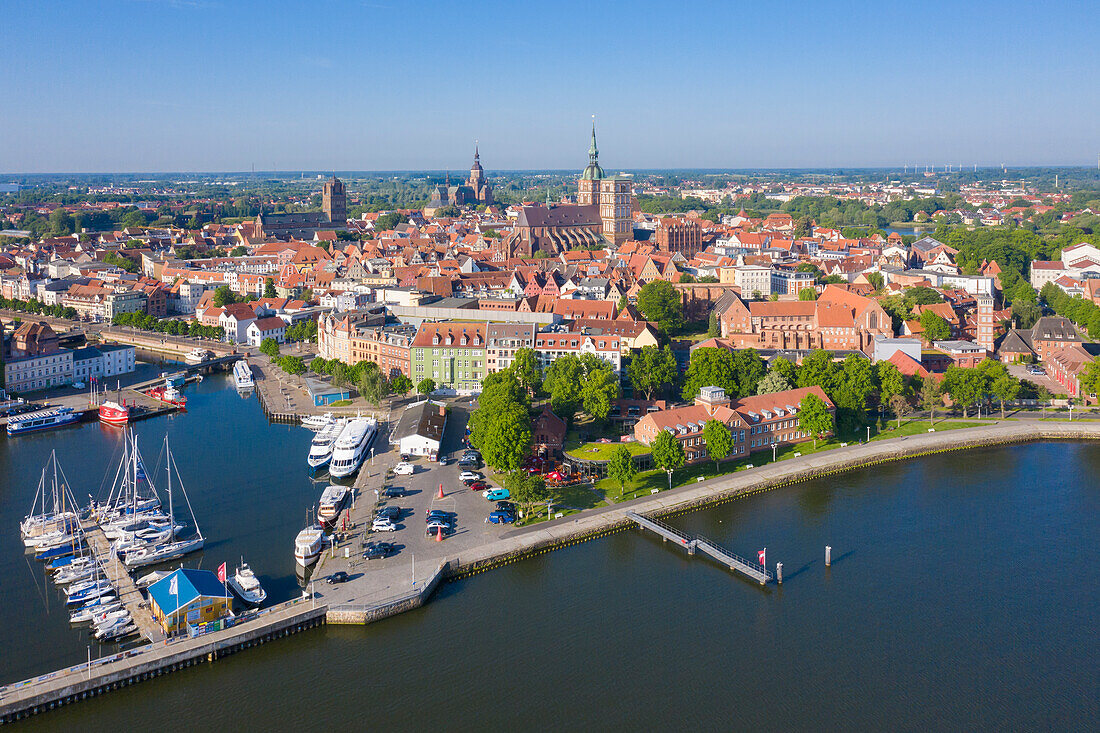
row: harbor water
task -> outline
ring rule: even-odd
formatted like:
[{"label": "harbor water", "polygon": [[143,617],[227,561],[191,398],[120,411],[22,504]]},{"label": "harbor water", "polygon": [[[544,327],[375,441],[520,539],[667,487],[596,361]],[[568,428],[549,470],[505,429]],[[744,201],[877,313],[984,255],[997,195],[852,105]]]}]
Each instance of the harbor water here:
[{"label": "harbor water", "polygon": [[[55,711],[19,724],[29,730],[125,730],[155,719],[163,730],[194,730],[212,723],[229,730],[462,729],[916,730],[1094,730],[1099,727],[1100,571],[1094,555],[1100,540],[1100,444],[1038,443],[960,452],[875,467],[768,492],[668,520],[747,557],[766,546],[769,565],[784,563],[784,585],[761,587],[633,529],[443,585],[426,607],[367,627],[325,627]],[[310,484],[304,462],[311,434],[301,428],[267,424],[254,398],[242,400],[221,376],[187,388],[189,412],[136,425],[147,461],[154,463],[166,431],[208,545],[186,564],[211,568],[246,557],[276,601],[298,593],[291,543],[321,489]],[[28,510],[42,465],[54,448],[79,497],[99,490],[122,440],[116,432],[91,424],[0,443],[0,681],[9,682],[84,660],[87,635],[69,627],[58,591],[43,582],[41,566],[23,555],[16,523]],[[832,545],[832,567],[824,567],[824,545]]]}]

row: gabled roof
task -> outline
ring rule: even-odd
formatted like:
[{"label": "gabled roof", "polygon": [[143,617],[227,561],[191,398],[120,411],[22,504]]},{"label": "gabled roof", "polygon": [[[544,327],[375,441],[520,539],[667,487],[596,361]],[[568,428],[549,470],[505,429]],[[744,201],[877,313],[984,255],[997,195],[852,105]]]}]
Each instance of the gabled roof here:
[{"label": "gabled roof", "polygon": [[[171,614],[199,597],[230,598],[229,593],[218,579],[217,575],[211,571],[185,568],[180,568],[150,586],[148,592],[150,597],[165,615]],[[174,584],[176,593],[171,593]]]}]

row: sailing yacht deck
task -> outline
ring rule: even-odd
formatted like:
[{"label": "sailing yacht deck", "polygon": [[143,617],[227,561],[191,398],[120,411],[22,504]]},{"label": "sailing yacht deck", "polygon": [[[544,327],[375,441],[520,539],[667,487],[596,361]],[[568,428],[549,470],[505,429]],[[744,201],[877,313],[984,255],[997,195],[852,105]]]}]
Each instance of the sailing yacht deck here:
[{"label": "sailing yacht deck", "polygon": [[155,621],[147,604],[136,584],[122,563],[111,555],[111,543],[97,524],[91,521],[84,523],[84,530],[88,545],[116,590],[118,598],[129,612],[141,635],[151,642],[163,641],[166,637],[159,624]]}]

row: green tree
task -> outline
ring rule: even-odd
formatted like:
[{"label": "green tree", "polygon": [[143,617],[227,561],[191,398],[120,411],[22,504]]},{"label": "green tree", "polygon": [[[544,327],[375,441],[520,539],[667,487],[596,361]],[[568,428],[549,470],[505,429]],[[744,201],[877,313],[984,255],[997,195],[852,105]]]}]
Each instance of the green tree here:
[{"label": "green tree", "polygon": [[570,422],[583,401],[584,374],[580,359],[572,354],[555,359],[546,370],[543,382],[543,390],[549,394],[553,411]]},{"label": "green tree", "polygon": [[711,312],[708,319],[708,327],[707,336],[714,338],[720,337],[721,331],[720,321],[716,312]]},{"label": "green tree", "polygon": [[417,384],[417,390],[421,395],[428,396],[436,389],[436,385],[433,379],[429,378],[425,378]]},{"label": "green tree", "polygon": [[539,504],[550,504],[557,499],[556,492],[546,484],[542,476],[529,474],[525,471],[515,470],[506,475],[504,485],[508,490],[511,496],[522,508],[525,521],[531,519],[532,507]]},{"label": "green tree", "polygon": [[230,257],[237,258],[245,256],[248,252],[247,248],[239,245],[239,246],[233,248],[230,252]]},{"label": "green tree", "polygon": [[942,388],[940,384],[931,373],[924,380],[922,386],[920,396],[921,404],[922,408],[929,411],[930,415],[930,426],[934,426],[934,414],[937,406],[942,405]]},{"label": "green tree", "polygon": [[815,301],[817,298],[817,293],[815,289],[811,287],[804,287],[799,292],[799,301]]},{"label": "green tree", "polygon": [[532,442],[531,424],[528,411],[518,404],[514,404],[487,424],[477,444],[487,465],[496,470],[509,473],[520,469],[523,461],[530,451]]},{"label": "green tree", "polygon": [[830,352],[821,349],[817,349],[804,358],[797,372],[797,386],[801,388],[811,386],[820,386],[829,394],[837,375],[838,369]]},{"label": "green tree", "polygon": [[782,376],[786,382],[792,386],[796,385],[798,380],[797,375],[797,367],[787,359],[783,357],[777,357],[771,361],[769,368],[769,373],[774,372]]},{"label": "green tree", "polygon": [[675,358],[670,348],[666,344],[663,348],[655,346],[646,346],[633,354],[627,370],[630,381],[636,394],[644,393],[647,400],[652,400],[655,393],[659,394],[676,380],[677,372],[677,366]]},{"label": "green tree", "polygon": [[608,476],[620,484],[620,498],[625,490],[625,484],[633,479],[637,472],[634,463],[630,450],[625,446],[619,445],[612,453],[607,465]]},{"label": "green tree", "polygon": [[901,395],[905,390],[905,378],[894,364],[888,361],[880,361],[875,367],[879,384],[880,400],[881,404],[892,404],[892,398],[897,395]]},{"label": "green tree", "polygon": [[279,366],[287,373],[293,375],[302,375],[305,371],[305,365],[301,357],[295,356],[279,357],[278,362]]},{"label": "green tree", "polygon": [[825,437],[834,430],[834,420],[825,402],[815,394],[810,393],[803,398],[799,407],[798,420],[800,430],[813,436],[815,449],[818,439]]},{"label": "green tree", "polygon": [[468,422],[472,444],[478,445],[492,427],[498,415],[517,408],[527,411],[530,405],[528,395],[512,371],[506,370],[488,374],[482,383],[482,390],[478,398],[478,408],[471,413]]},{"label": "green tree", "polygon": [[727,349],[719,347],[704,347],[693,350],[682,388],[682,396],[685,401],[691,401],[697,396],[701,388],[707,386],[715,386],[723,388],[729,395],[738,394],[738,382],[732,353]]},{"label": "green tree", "polygon": [[925,339],[930,342],[941,341],[950,338],[951,332],[950,324],[942,317],[936,313],[930,310],[925,310],[920,317],[920,321],[924,334]]},{"label": "green tree", "polygon": [[643,286],[638,292],[637,303],[639,309],[646,320],[656,322],[661,330],[668,335],[678,332],[684,326],[681,297],[671,283],[661,280],[655,280]]},{"label": "green tree", "polygon": [[268,356],[273,360],[279,357],[280,351],[280,344],[273,338],[269,337],[263,339],[259,347],[260,352]]},{"label": "green tree", "polygon": [[388,393],[388,385],[385,377],[377,367],[376,369],[364,370],[360,377],[357,385],[360,393],[365,399],[376,407],[380,406],[381,403]]},{"label": "green tree", "polygon": [[1018,380],[1006,373],[993,380],[990,386],[991,393],[999,400],[1003,420],[1005,417],[1005,402],[1016,399],[1020,392],[1020,384]]},{"label": "green tree", "polygon": [[792,388],[791,384],[787,380],[779,371],[772,370],[762,379],[758,382],[756,390],[757,395],[769,394],[788,390]]},{"label": "green tree", "polygon": [[1096,357],[1086,366],[1079,378],[1082,392],[1087,395],[1100,394],[1100,357]]},{"label": "green tree", "polygon": [[408,376],[399,373],[392,378],[389,383],[389,389],[393,394],[406,395],[413,389],[413,384],[411,380]]},{"label": "green tree", "polygon": [[72,216],[69,212],[62,208],[57,208],[51,212],[48,219],[51,233],[56,236],[61,236],[68,235],[73,233],[75,224]]},{"label": "green tree", "polygon": [[733,442],[731,432],[723,422],[713,418],[704,423],[703,436],[709,456],[716,462],[716,474],[720,469],[719,462],[731,454],[733,447]]},{"label": "green tree", "polygon": [[516,351],[512,363],[509,368],[515,376],[523,389],[532,397],[541,389],[542,381],[536,353],[530,348],[521,348]]},{"label": "green tree", "polygon": [[757,385],[766,373],[766,366],[756,350],[751,348],[737,349],[733,354],[733,364],[737,387],[736,392],[737,397],[746,397],[756,394]]},{"label": "green tree", "polygon": [[963,407],[963,418],[968,417],[968,408],[978,403],[982,398],[985,386],[985,381],[982,374],[976,369],[951,366],[946,370],[943,381],[943,388],[951,397],[953,401]]},{"label": "green tree", "polygon": [[277,293],[275,289],[273,279],[271,278],[265,278],[264,284],[263,297],[266,298],[277,298]]},{"label": "green tree", "polygon": [[651,446],[651,452],[654,465],[667,473],[669,489],[671,489],[672,472],[684,465],[686,458],[682,444],[668,430],[661,430]]},{"label": "green tree", "polygon": [[612,401],[619,397],[620,383],[609,364],[606,368],[594,370],[585,376],[582,390],[582,406],[585,412],[600,422],[605,421],[610,413]]},{"label": "green tree", "polygon": [[215,289],[213,300],[215,307],[221,308],[229,304],[240,302],[238,296],[232,291],[228,285],[221,285]]},{"label": "green tree", "polygon": [[868,281],[875,290],[876,291],[881,291],[884,287],[885,283],[883,275],[879,272],[872,272],[867,274]]},{"label": "green tree", "polygon": [[394,229],[397,225],[405,222],[409,219],[406,215],[396,212],[390,212],[379,216],[375,223],[375,230],[380,232]]}]

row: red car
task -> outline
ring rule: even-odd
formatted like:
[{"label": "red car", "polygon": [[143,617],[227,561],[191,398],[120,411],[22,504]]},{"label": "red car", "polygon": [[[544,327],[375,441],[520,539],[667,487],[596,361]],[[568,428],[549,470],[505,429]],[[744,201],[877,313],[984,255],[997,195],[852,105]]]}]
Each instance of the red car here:
[{"label": "red car", "polygon": [[468,487],[473,491],[482,491],[491,488],[489,484],[484,481],[477,480],[471,483]]}]

